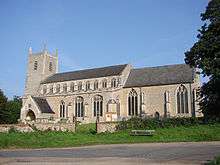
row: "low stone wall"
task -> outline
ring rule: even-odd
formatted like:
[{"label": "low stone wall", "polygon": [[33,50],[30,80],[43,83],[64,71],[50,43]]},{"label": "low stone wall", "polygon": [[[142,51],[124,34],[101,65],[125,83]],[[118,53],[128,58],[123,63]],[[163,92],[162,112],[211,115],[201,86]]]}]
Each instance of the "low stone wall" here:
[{"label": "low stone wall", "polygon": [[12,129],[19,132],[34,132],[35,130],[44,131],[63,131],[63,132],[67,131],[71,132],[75,132],[75,124],[73,123],[33,123],[31,124],[8,124],[0,125],[0,133],[7,133]]},{"label": "low stone wall", "polygon": [[118,122],[100,122],[98,123],[97,124],[97,133],[107,132],[111,132],[112,133],[116,131],[117,130]]},{"label": "low stone wall", "polygon": [[34,131],[29,125],[25,124],[3,124],[5,125],[0,125],[0,132],[3,133],[7,133],[11,130],[13,129],[15,131],[22,132],[26,133],[24,132],[32,132]]},{"label": "low stone wall", "polygon": [[43,131],[63,131],[63,132],[67,131],[71,132],[75,132],[75,124],[73,123],[37,123],[32,125],[38,130]]}]

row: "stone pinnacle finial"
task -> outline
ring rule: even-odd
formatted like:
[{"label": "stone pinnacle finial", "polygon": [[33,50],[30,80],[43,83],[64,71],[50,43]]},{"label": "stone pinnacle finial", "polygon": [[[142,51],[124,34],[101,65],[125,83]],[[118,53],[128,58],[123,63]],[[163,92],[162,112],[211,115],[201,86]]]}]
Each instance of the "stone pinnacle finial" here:
[{"label": "stone pinnacle finial", "polygon": [[44,43],[43,52],[46,53],[47,51],[46,43]]},{"label": "stone pinnacle finial", "polygon": [[29,54],[32,54],[32,47],[29,47]]}]

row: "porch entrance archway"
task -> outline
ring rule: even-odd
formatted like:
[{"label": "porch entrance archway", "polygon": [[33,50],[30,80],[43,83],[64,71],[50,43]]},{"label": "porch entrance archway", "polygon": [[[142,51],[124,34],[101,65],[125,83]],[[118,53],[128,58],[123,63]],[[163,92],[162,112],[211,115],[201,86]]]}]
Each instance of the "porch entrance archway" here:
[{"label": "porch entrance archway", "polygon": [[31,110],[29,110],[26,116],[26,120],[32,121],[36,119],[36,117],[33,111]]}]

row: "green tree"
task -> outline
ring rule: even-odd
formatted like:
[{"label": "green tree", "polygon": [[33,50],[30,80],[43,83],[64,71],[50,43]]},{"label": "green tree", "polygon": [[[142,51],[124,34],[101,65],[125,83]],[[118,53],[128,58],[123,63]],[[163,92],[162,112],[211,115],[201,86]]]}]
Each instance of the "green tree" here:
[{"label": "green tree", "polygon": [[207,119],[220,119],[220,0],[211,0],[206,8],[205,12],[201,14],[201,20],[204,21],[204,25],[199,29],[199,33],[197,36],[198,40],[189,51],[185,52],[185,60],[186,64],[188,64],[193,67],[199,68],[202,71],[200,72],[204,77],[207,76],[210,80],[202,86],[201,91],[201,103],[200,101],[201,108],[204,114]]},{"label": "green tree", "polygon": [[2,90],[0,88],[0,123],[4,123],[4,114],[7,102],[7,98],[4,94]]},{"label": "green tree", "polygon": [[13,100],[10,100],[8,101],[7,97],[6,97],[1,89],[0,90],[0,124],[8,124],[17,123],[18,120],[20,116],[20,110],[22,106],[22,101],[20,97],[16,96],[14,96]]},{"label": "green tree", "polygon": [[20,97],[16,96],[14,96],[13,100],[8,101],[6,105],[5,122],[9,124],[17,123],[18,120],[20,116],[20,110],[22,106],[22,101]]}]

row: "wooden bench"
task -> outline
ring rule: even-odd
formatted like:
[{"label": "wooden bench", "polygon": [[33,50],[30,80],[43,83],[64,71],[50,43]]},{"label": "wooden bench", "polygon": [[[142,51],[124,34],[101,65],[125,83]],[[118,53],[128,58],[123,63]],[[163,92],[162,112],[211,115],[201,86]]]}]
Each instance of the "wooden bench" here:
[{"label": "wooden bench", "polygon": [[155,130],[132,130],[130,133],[130,135],[135,136],[152,136],[155,132]]}]

